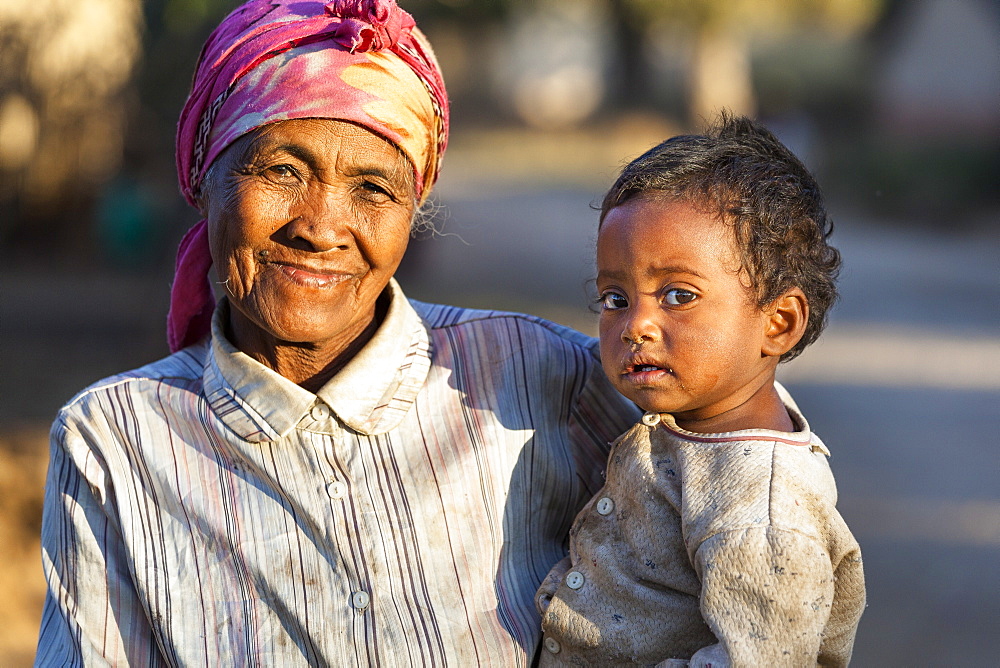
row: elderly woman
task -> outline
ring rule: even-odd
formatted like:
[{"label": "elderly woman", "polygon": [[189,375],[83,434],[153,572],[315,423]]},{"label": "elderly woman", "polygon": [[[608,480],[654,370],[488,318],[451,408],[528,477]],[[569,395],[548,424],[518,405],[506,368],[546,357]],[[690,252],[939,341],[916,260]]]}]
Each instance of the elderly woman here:
[{"label": "elderly woman", "polygon": [[[170,358],[99,382],[69,401],[54,423],[43,529],[43,562],[49,586],[36,661],[43,665],[292,665],[529,664],[541,635],[532,596],[549,567],[564,555],[567,530],[579,507],[600,487],[607,443],[637,418],[602,375],[593,340],[537,318],[409,302],[392,277],[406,248],[411,221],[435,180],[448,132],[448,103],[434,55],[409,16],[389,0],[253,0],[229,15],[206,44],[178,130],[177,159],[183,193],[206,216],[181,243],[169,322]],[[221,300],[214,308],[208,273],[213,263]]]}]

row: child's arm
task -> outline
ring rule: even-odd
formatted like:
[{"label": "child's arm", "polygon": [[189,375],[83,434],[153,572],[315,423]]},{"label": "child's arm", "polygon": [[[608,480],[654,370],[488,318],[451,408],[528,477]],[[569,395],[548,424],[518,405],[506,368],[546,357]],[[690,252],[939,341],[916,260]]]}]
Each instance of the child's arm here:
[{"label": "child's arm", "polygon": [[544,617],[546,611],[552,599],[559,587],[566,573],[571,566],[571,560],[568,555],[555,565],[550,571],[541,584],[535,595],[535,606],[540,616]]},{"label": "child's arm", "polygon": [[[815,665],[830,614],[834,591],[834,574],[830,555],[819,541],[799,533],[766,526],[734,530],[714,535],[703,543],[696,553],[695,566],[702,581],[701,612],[734,666]],[[846,656],[828,656],[823,665],[845,665],[851,653],[848,646]]]}]

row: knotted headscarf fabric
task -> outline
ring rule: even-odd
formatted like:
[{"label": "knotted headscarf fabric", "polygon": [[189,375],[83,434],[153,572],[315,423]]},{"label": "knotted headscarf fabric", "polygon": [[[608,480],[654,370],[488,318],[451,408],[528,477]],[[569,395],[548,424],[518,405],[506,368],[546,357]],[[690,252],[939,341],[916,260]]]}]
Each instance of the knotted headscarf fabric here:
[{"label": "knotted headscarf fabric", "polygon": [[[418,201],[423,203],[437,177],[448,137],[449,107],[442,76],[431,47],[408,14],[392,0],[335,0],[326,3],[309,0],[251,0],[228,15],[210,36],[201,53],[191,91],[178,122],[176,158],[180,188],[188,202],[197,207],[201,182],[214,159],[241,136],[268,123],[298,118],[326,118],[354,122],[397,145],[413,165]],[[208,277],[211,265],[206,221],[202,220],[186,233],[179,248],[168,319],[168,343],[174,352],[203,338],[209,332],[214,300]]]}]

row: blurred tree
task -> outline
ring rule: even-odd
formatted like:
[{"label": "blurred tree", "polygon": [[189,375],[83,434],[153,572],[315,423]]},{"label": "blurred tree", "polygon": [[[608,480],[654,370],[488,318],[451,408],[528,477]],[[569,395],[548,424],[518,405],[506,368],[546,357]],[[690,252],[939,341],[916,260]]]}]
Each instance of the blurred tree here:
[{"label": "blurred tree", "polygon": [[[810,29],[847,35],[868,27],[877,19],[885,0],[731,0],[725,3],[714,0],[609,0],[623,26],[620,31],[625,38],[636,42],[668,24],[682,24],[690,30],[692,54],[688,79],[688,104],[690,121],[696,122],[711,117],[723,106],[737,113],[754,114],[756,102],[752,85],[749,49],[751,39],[757,34],[779,35],[793,30]],[[641,71],[634,44],[624,50],[626,70]]]},{"label": "blurred tree", "polygon": [[[0,0],[0,243],[21,240],[61,243],[65,248],[84,251],[91,236],[92,208],[118,173],[163,190],[163,200],[177,202],[178,209],[164,212],[166,220],[183,210],[176,195],[172,155],[174,128],[200,47],[210,30],[240,0],[45,0],[41,2]],[[613,30],[622,76],[612,82],[630,105],[640,101],[651,80],[643,62],[649,37],[671,24],[675,35],[690,36],[689,113],[695,121],[722,106],[751,113],[755,107],[748,54],[751,38],[805,28],[849,34],[871,25],[887,0],[590,0],[603,7]],[[484,62],[492,45],[512,49],[506,29],[513,15],[529,12],[538,4],[530,0],[399,0],[434,37],[434,25],[447,26],[436,43],[447,46],[449,34],[468,61],[465,92],[454,65],[443,63],[454,92],[464,98],[455,111],[490,120],[499,105],[489,104]],[[572,5],[579,0],[548,0]]]},{"label": "blurred tree", "polygon": [[526,0],[397,0],[402,8],[414,15],[419,25],[423,25],[425,19],[435,20],[439,19],[456,20],[473,23],[485,21],[493,21],[503,18],[515,6],[528,4]]},{"label": "blurred tree", "polygon": [[46,244],[72,246],[81,239],[80,213],[85,211],[95,188],[112,176],[119,165],[122,152],[122,129],[126,120],[127,86],[139,53],[140,16],[137,0],[50,0],[46,2],[0,2],[0,239],[8,241],[15,237],[44,240]]},{"label": "blurred tree", "polygon": [[146,27],[143,49],[144,57],[134,82],[139,101],[128,138],[127,169],[148,171],[150,177],[169,185],[172,197],[176,200],[176,177],[174,173],[174,134],[178,117],[190,88],[196,62],[202,46],[211,31],[225,15],[240,4],[240,0],[143,0],[142,7]]},{"label": "blurred tree", "polygon": [[[630,106],[654,103],[650,93],[647,45],[655,34],[665,32],[682,37],[691,54],[687,60],[687,106],[690,120],[697,124],[724,106],[740,113],[753,114],[757,108],[752,82],[750,51],[752,41],[759,36],[773,38],[798,31],[845,37],[869,28],[892,0],[708,0],[600,0],[609,9],[607,13],[615,36],[619,72],[612,83]],[[539,3],[534,0],[403,0],[402,4],[422,20],[450,21],[466,27],[510,23],[511,16],[537,13]],[[579,0],[548,0],[572,5]]]}]

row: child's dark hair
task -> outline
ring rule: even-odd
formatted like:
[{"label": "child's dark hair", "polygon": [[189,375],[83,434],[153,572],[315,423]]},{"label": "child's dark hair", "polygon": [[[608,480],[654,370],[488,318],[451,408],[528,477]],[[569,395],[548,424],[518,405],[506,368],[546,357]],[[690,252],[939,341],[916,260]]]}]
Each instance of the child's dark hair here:
[{"label": "child's dark hair", "polygon": [[791,360],[817,339],[824,327],[828,311],[837,297],[835,283],[840,267],[840,253],[826,242],[834,227],[825,210],[818,184],[801,162],[768,130],[748,118],[723,113],[719,121],[703,135],[676,136],[658,145],[627,165],[602,202],[600,220],[602,224],[610,210],[638,196],[658,196],[685,201],[717,214],[733,227],[743,269],[748,273],[758,308],[764,308],[787,290],[796,286],[804,292],[810,308],[806,329],[800,341],[780,359]]}]

